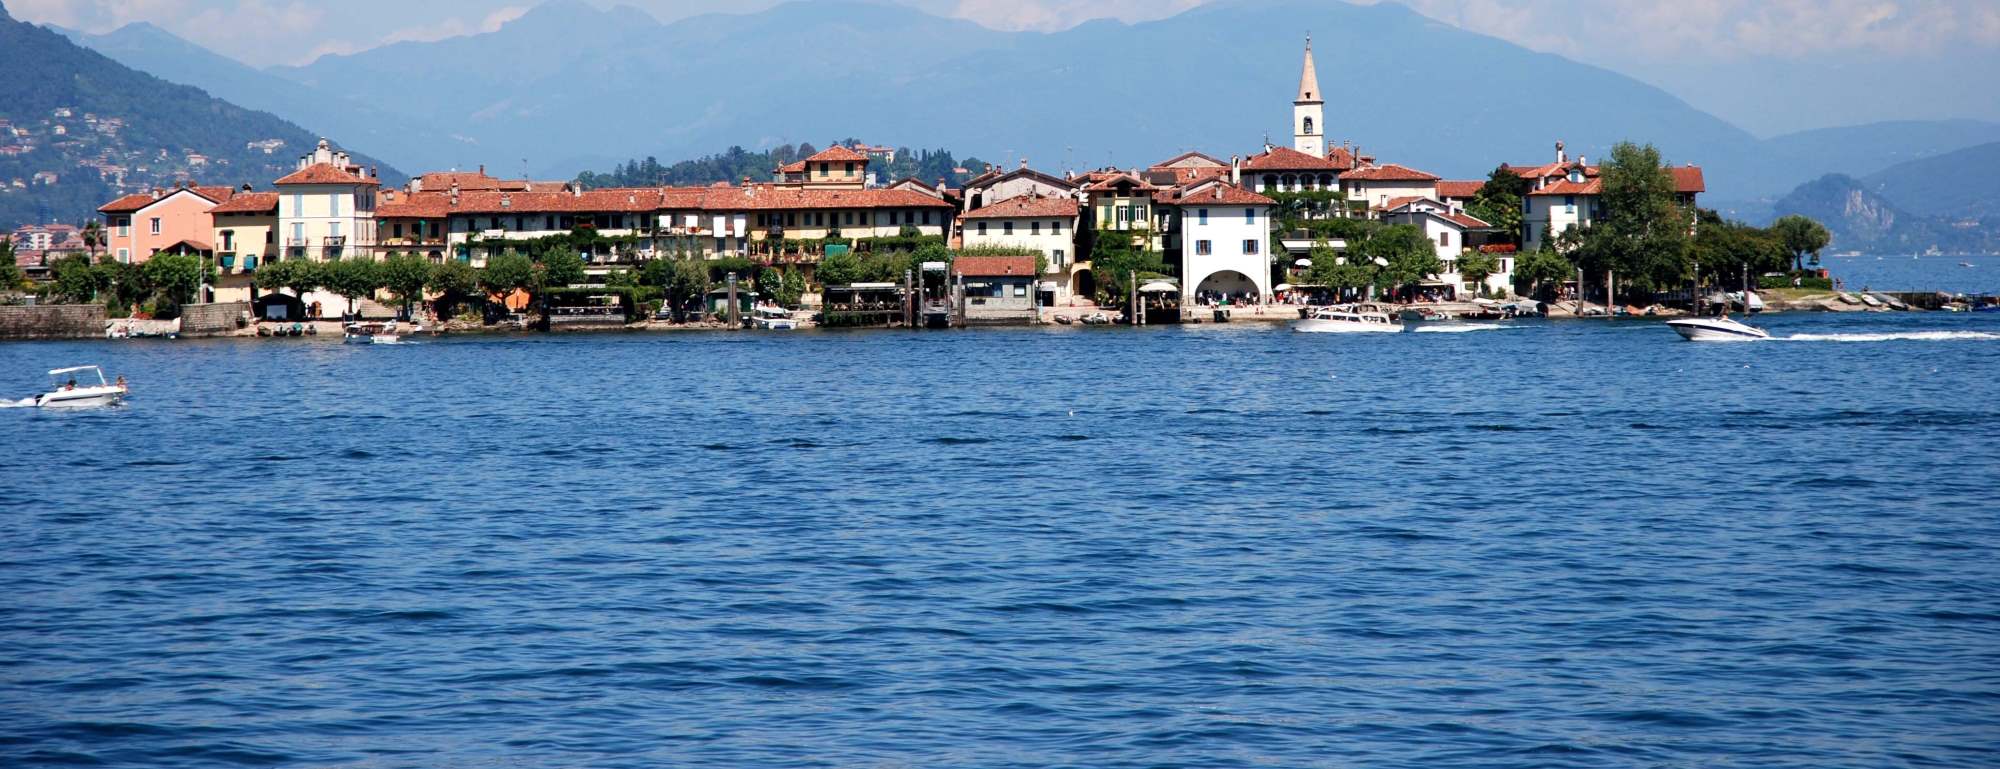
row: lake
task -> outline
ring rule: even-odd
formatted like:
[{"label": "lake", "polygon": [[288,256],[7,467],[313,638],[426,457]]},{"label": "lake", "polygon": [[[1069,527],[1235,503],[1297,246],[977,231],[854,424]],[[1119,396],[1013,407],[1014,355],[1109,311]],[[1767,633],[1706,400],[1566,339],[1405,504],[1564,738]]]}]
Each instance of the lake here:
[{"label": "lake", "polygon": [[1259,325],[914,332],[702,333],[428,339],[400,346],[346,346],[327,340],[0,343],[0,382],[9,398],[31,394],[47,368],[95,362],[134,384],[125,408],[65,413],[0,408],[11,456],[0,471],[0,764],[11,766],[700,767],[1859,767],[1995,765],[2000,731],[2000,314],[1793,314],[1760,319],[1780,340],[1740,345],[1689,345],[1654,321],[1531,322],[1465,334],[1305,335]]}]

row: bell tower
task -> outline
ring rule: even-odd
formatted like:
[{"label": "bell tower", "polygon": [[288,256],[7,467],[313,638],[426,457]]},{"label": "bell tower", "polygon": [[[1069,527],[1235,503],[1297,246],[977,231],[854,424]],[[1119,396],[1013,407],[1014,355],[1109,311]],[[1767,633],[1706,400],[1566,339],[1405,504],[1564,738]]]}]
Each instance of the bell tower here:
[{"label": "bell tower", "polygon": [[1308,35],[1298,97],[1294,104],[1294,147],[1297,151],[1317,157],[1325,157],[1324,124],[1323,95],[1320,90],[1312,51],[1310,34]]}]

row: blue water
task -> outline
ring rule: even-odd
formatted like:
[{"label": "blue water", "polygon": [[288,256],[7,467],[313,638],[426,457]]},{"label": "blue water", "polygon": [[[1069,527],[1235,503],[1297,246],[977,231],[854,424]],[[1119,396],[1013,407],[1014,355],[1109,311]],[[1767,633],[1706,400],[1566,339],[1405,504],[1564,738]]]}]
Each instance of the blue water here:
[{"label": "blue water", "polygon": [[1981,295],[2000,295],[2000,256],[1990,255],[1916,257],[1905,255],[1829,256],[1822,259],[1822,267],[1843,280],[1846,288],[1856,290],[1865,288],[1893,291],[1940,291]]},{"label": "blue water", "polygon": [[1799,315],[1763,319],[1785,342],[1689,345],[1651,321],[1566,321],[1463,334],[1307,335],[1245,324],[1176,328],[468,338],[382,348],[303,340],[0,343],[0,382],[25,396],[47,367],[94,361],[135,384],[127,408],[68,414],[0,408],[9,453],[0,480],[0,766],[593,767],[1956,767],[2000,765],[2000,314]]}]

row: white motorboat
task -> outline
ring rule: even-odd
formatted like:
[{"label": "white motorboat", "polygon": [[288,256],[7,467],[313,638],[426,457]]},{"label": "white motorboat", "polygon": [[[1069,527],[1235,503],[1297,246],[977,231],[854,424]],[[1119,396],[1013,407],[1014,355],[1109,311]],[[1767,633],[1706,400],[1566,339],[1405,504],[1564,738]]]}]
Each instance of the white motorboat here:
[{"label": "white motorboat", "polygon": [[761,305],[755,307],[751,323],[756,328],[766,330],[794,330],[798,329],[798,323],[786,309],[771,305]]},{"label": "white motorboat", "polygon": [[1763,329],[1748,325],[1725,316],[1711,318],[1685,318],[1667,321],[1667,325],[1688,341],[1753,341],[1769,339],[1771,335]]},{"label": "white motorboat", "polygon": [[344,342],[359,344],[395,344],[400,342],[397,323],[391,322],[359,322],[351,323],[344,327]]},{"label": "white motorboat", "polygon": [[1317,310],[1308,317],[1292,323],[1294,332],[1317,333],[1400,333],[1404,331],[1403,327],[1393,322],[1387,314],[1382,312],[1340,307],[1330,307]]},{"label": "white motorboat", "polygon": [[94,365],[51,370],[49,374],[54,389],[34,399],[37,407],[85,407],[114,405],[120,403],[128,391],[121,378],[116,384],[106,380],[100,368]]}]

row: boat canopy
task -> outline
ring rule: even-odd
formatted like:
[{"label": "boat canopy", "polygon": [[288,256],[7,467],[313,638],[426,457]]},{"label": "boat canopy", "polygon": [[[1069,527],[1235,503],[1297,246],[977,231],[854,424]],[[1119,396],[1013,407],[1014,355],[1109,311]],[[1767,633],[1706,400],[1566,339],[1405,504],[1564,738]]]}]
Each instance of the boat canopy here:
[{"label": "boat canopy", "polygon": [[82,366],[58,369],[49,371],[48,374],[51,376],[88,371],[96,371],[100,370],[98,366],[91,365],[89,366]]}]

